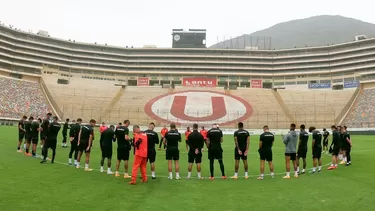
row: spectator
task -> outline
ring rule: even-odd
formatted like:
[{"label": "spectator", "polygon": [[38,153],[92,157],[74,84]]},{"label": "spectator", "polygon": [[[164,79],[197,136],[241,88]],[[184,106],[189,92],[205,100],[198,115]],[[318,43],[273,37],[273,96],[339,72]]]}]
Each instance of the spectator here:
[{"label": "spectator", "polygon": [[345,119],[344,123],[349,127],[355,128],[366,127],[370,127],[374,126],[375,122],[375,89],[365,89],[358,98],[351,110]]},{"label": "spectator", "polygon": [[0,91],[0,98],[1,102],[0,107],[0,116],[10,118],[19,118],[24,115],[33,115],[34,117],[41,116],[45,116],[45,114],[51,111],[51,109],[45,96],[41,89],[39,84],[35,82],[26,81],[22,80],[10,79],[11,78],[0,77],[0,85],[2,88]]}]

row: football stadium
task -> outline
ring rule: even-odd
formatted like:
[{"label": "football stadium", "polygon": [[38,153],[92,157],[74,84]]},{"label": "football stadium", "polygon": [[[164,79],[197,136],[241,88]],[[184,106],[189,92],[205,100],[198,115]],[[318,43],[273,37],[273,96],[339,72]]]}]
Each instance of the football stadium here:
[{"label": "football stadium", "polygon": [[[146,46],[142,48],[122,47],[79,42],[51,37],[45,32],[27,33],[8,26],[0,25],[0,125],[1,140],[0,145],[1,163],[0,204],[3,210],[35,209],[40,210],[241,210],[287,210],[291,209],[312,210],[373,210],[374,170],[370,166],[375,157],[373,145],[375,122],[375,37],[344,43],[324,46],[274,50],[242,49],[214,49],[188,43],[183,36],[190,36],[189,32],[174,31],[172,48],[158,48],[154,46]],[[148,181],[138,175],[136,185],[129,185],[130,179],[132,169],[138,155],[128,154],[129,165],[125,171],[122,162],[116,167],[117,143],[113,143],[112,174],[107,171],[107,161],[101,164],[103,154],[101,130],[99,126],[107,127],[123,124],[131,130],[125,137],[133,140],[132,147],[137,148],[137,134],[133,132],[133,126],[138,125],[143,132],[153,122],[160,142],[169,143],[160,129],[174,124],[181,134],[179,150],[179,172],[175,172],[173,163],[173,175],[168,177],[168,150],[157,144],[154,170],[147,164]],[[187,127],[193,128],[193,124],[212,130],[220,130],[223,135],[220,169],[215,160],[214,177],[210,173],[209,149],[203,146],[201,170],[198,174],[194,163],[193,170],[188,170],[190,143],[185,132]],[[49,123],[58,125],[56,155],[50,151],[48,156],[40,145],[45,144],[42,133],[36,139],[37,150],[24,149],[24,137],[20,135],[25,119],[20,121],[22,117],[45,120],[48,112],[61,123]],[[284,177],[287,171],[285,165],[285,140],[292,123],[296,124],[295,132],[300,133],[300,125],[305,125],[307,133],[311,127],[308,144],[307,165],[301,174],[291,167],[291,177]],[[84,126],[92,120],[92,147],[88,146],[91,156],[89,166],[82,154],[81,168],[68,157],[73,137],[62,129],[65,121],[72,133],[73,124],[80,118]],[[332,162],[333,133],[332,126],[347,126],[351,151],[340,150],[341,164],[334,166]],[[248,167],[246,173],[240,159],[239,170],[235,170],[235,160],[237,137],[234,133],[240,121],[251,137],[246,152]],[[265,125],[274,139],[272,146],[274,171],[270,169],[266,161],[264,174],[260,173],[261,143]],[[327,132],[328,148],[321,153],[320,164],[313,164],[313,158],[317,159],[312,149],[318,140],[316,134],[323,134],[323,127]],[[205,30],[193,30],[197,40],[205,39]],[[17,140],[20,145],[16,154]],[[62,143],[65,135],[67,144]]]}]

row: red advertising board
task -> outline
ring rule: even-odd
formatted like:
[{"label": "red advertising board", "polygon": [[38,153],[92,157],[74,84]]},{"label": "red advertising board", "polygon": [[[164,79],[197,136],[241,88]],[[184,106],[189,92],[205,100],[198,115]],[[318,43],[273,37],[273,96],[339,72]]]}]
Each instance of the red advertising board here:
[{"label": "red advertising board", "polygon": [[145,77],[141,77],[137,79],[137,86],[149,86],[149,78]]},{"label": "red advertising board", "polygon": [[193,86],[204,87],[216,87],[217,83],[217,79],[213,78],[183,78],[183,84],[181,85],[191,87]]},{"label": "red advertising board", "polygon": [[251,80],[251,88],[262,88],[262,80]]}]

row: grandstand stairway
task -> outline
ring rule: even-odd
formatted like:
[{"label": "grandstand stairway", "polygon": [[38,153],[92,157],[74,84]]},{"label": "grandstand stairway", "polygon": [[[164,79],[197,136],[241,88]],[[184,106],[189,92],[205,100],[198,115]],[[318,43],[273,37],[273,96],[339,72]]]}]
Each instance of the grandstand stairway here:
[{"label": "grandstand stairway", "polygon": [[360,87],[359,86],[356,90],[339,115],[335,120],[335,123],[339,125],[342,124],[345,119],[348,115],[349,113],[352,109],[357,101],[358,97],[362,95],[363,91],[364,90]]},{"label": "grandstand stairway", "polygon": [[364,127],[369,128],[375,128],[375,114],[374,110],[375,100],[375,83],[361,83],[361,89],[345,115],[343,119],[339,124],[345,125],[351,128],[360,128]]},{"label": "grandstand stairway", "polygon": [[40,78],[39,79],[39,85],[47,100],[49,104],[52,109],[52,113],[54,113],[59,119],[63,118],[63,114],[62,112],[53,98],[51,94],[46,86],[46,85],[42,77]]},{"label": "grandstand stairway", "polygon": [[43,74],[42,77],[45,84],[45,90],[48,90],[51,96],[50,98],[56,102],[54,106],[58,107],[62,112],[62,118],[70,118],[72,119],[81,118],[85,121],[89,121],[90,119],[94,119],[98,122],[101,122],[104,117],[101,115],[106,108],[109,107],[109,103],[114,99],[120,87],[116,86],[114,81],[100,80],[94,80],[77,77],[73,77],[69,78],[69,84],[59,84],[56,82],[59,76],[55,74]]},{"label": "grandstand stairway", "polygon": [[295,124],[297,123],[293,116],[292,116],[290,111],[286,104],[285,103],[278,91],[276,90],[272,92],[275,98],[284,112],[286,116],[289,120],[291,123],[295,123]]},{"label": "grandstand stairway", "polygon": [[303,124],[312,125],[319,128],[324,128],[336,123],[335,121],[345,109],[345,107],[352,97],[355,92],[355,89],[331,90],[326,89],[324,90],[278,90],[279,93],[286,105],[292,113],[296,121],[300,124],[305,123]]},{"label": "grandstand stairway", "polygon": [[114,106],[118,103],[122,96],[125,92],[125,88],[120,88],[113,99],[111,101],[105,110],[102,112],[101,117],[105,117],[109,115]]}]

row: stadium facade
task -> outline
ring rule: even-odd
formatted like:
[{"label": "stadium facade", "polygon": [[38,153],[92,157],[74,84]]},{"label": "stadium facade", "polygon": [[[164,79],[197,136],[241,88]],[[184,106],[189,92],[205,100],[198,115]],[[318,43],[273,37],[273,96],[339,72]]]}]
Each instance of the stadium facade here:
[{"label": "stadium facade", "polygon": [[[339,110],[331,111],[335,113],[330,117],[321,121],[321,125],[339,122],[343,120],[351,104],[359,94],[361,85],[375,79],[375,39],[370,39],[328,46],[279,50],[235,50],[223,49],[143,48],[132,48],[75,42],[74,40],[63,40],[43,35],[27,33],[4,26],[0,26],[0,71],[3,76],[20,78],[40,83],[49,103],[56,113],[62,117],[82,115],[92,117],[104,121],[117,121],[132,115],[134,109],[124,114],[123,107],[115,105],[121,103],[126,88],[134,93],[141,86],[145,89],[141,92],[154,93],[150,98],[140,98],[136,96],[125,100],[139,101],[145,104],[153,97],[164,95],[175,91],[185,92],[190,89],[205,89],[209,92],[215,92],[219,91],[225,94],[237,95],[246,101],[253,99],[262,93],[258,88],[282,88],[300,90],[318,89],[333,90],[343,90],[350,89]],[[110,84],[117,89],[107,89],[107,93],[98,94],[96,100],[103,100],[100,111],[96,110],[93,105],[79,101],[82,105],[81,110],[87,109],[91,111],[91,115],[83,115],[88,112],[75,113],[77,101],[68,102],[72,91],[82,100],[82,96],[88,97],[87,92],[79,93],[82,88],[77,85],[88,84],[85,88],[90,88],[92,84]],[[291,121],[302,122],[318,122],[314,120],[301,119],[301,114],[296,113],[296,103],[290,102],[286,98],[291,94],[287,93],[273,94],[275,100],[262,103],[269,104],[277,103],[282,108],[273,112],[277,113],[277,122],[286,122],[281,125],[277,124],[273,127],[285,127],[286,123]],[[257,117],[257,126],[275,121],[274,117],[267,116],[267,121],[259,120],[261,113],[272,113],[273,109],[265,111],[259,109],[251,102],[252,123]],[[156,115],[161,124],[176,121],[162,115]],[[237,120],[242,118],[228,117],[224,123],[234,123],[228,120]],[[146,112],[148,116],[146,121],[155,119],[155,115]],[[243,116],[250,111],[246,108],[236,116]],[[57,90],[58,86],[66,90],[65,94]],[[208,115],[211,111],[203,111],[202,116]],[[143,112],[143,107],[137,106],[138,112]],[[137,119],[145,119],[139,113]],[[163,87],[174,90],[166,92]],[[119,109],[117,113],[112,115],[114,109]],[[329,94],[324,94],[324,98],[329,98]],[[67,100],[61,100],[61,96],[65,96]],[[149,112],[155,112],[155,106],[150,105],[154,110]],[[155,89],[164,90],[156,93]],[[324,107],[329,104],[325,101]]]}]

